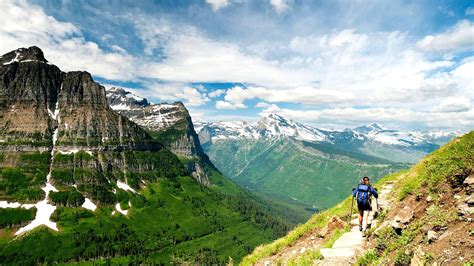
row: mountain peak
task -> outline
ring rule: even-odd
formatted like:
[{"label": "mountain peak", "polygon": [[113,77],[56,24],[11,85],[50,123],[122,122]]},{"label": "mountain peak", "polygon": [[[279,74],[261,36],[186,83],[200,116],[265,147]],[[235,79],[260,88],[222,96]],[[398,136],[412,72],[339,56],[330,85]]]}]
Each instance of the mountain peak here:
[{"label": "mountain peak", "polygon": [[10,64],[14,62],[32,62],[30,61],[39,62],[44,62],[44,63],[48,62],[45,58],[42,50],[36,46],[32,46],[28,48],[20,48],[7,53],[3,55],[0,59],[1,64],[4,65]]},{"label": "mountain peak", "polygon": [[122,88],[116,87],[111,87],[106,90],[108,101],[112,109],[117,110],[127,110],[139,108],[143,108],[149,106],[150,104],[146,98],[143,98],[133,93]]},{"label": "mountain peak", "polygon": [[374,122],[367,125],[360,126],[353,129],[355,131],[360,133],[364,133],[377,132],[387,130],[387,128],[380,124],[375,122]]},{"label": "mountain peak", "polygon": [[376,129],[381,130],[385,130],[386,128],[382,125],[378,123],[374,122],[369,125],[370,126]]}]

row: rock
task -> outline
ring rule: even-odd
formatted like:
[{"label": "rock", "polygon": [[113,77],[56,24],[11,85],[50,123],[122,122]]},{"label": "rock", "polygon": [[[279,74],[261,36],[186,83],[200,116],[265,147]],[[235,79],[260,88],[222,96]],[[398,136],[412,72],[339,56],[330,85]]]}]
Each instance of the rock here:
[{"label": "rock", "polygon": [[422,251],[420,246],[414,253],[410,263],[411,266],[421,266],[425,265],[425,252]]},{"label": "rock", "polygon": [[472,194],[470,193],[474,192],[474,173],[472,173],[464,180],[463,185],[465,187],[467,195],[468,194]]},{"label": "rock", "polygon": [[311,240],[315,240],[315,237],[313,236],[310,237]]},{"label": "rock", "polygon": [[463,201],[470,207],[474,207],[474,194],[473,194],[469,196]]},{"label": "rock", "polygon": [[323,238],[327,236],[328,233],[333,231],[336,229],[342,229],[344,228],[346,223],[336,216],[333,216],[325,227],[319,231],[319,236]]},{"label": "rock", "polygon": [[404,224],[408,224],[414,217],[414,213],[412,209],[410,207],[406,206],[400,211],[394,219],[395,222],[398,222]]},{"label": "rock", "polygon": [[429,203],[433,201],[432,196],[430,195],[428,195],[426,199],[426,203],[427,202]]},{"label": "rock", "polygon": [[438,233],[434,232],[436,231],[431,230],[427,232],[428,243],[429,241],[430,243],[435,241],[437,240],[439,236],[438,237]]},{"label": "rock", "polygon": [[300,249],[300,252],[301,254],[305,252],[306,250],[306,248],[304,247]]},{"label": "rock", "polygon": [[454,194],[454,199],[459,200],[461,199],[461,196],[456,194],[455,196]]},{"label": "rock", "polygon": [[402,223],[395,221],[391,221],[390,224],[391,227],[395,230],[397,234],[401,234],[401,233],[406,227],[406,225]]},{"label": "rock", "polygon": [[463,204],[458,204],[457,207],[457,211],[459,216],[468,216],[474,213],[474,207],[470,207],[467,203]]},{"label": "rock", "polygon": [[4,55],[0,58],[0,64],[6,64],[10,62],[14,62],[35,61],[42,62],[46,63],[47,62],[41,49],[35,46],[31,46],[33,47],[25,48],[20,48],[16,50],[10,52]]},{"label": "rock", "polygon": [[136,96],[132,93],[121,88],[110,88],[107,92],[107,96],[108,102],[113,109],[122,115],[126,116],[132,121],[152,132],[159,135],[160,133],[173,132],[176,136],[172,138],[166,138],[162,139],[162,143],[174,153],[179,156],[182,156],[191,159],[186,164],[186,168],[193,178],[202,184],[206,185],[210,185],[210,183],[207,169],[216,169],[203,150],[200,143],[200,138],[194,128],[190,114],[182,102],[167,103],[161,104],[150,104],[146,99]]},{"label": "rock", "polygon": [[328,227],[326,226],[320,230],[318,234],[319,234],[319,237],[324,238],[325,238],[328,233]]}]

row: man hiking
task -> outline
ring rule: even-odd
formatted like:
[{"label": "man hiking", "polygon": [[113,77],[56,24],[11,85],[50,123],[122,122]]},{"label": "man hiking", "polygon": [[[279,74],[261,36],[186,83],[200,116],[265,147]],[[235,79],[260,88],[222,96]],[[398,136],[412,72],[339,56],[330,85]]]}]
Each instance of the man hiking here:
[{"label": "man hiking", "polygon": [[378,194],[375,188],[374,188],[370,185],[370,181],[369,177],[365,176],[364,176],[360,183],[353,191],[353,197],[355,197],[357,201],[357,204],[359,212],[359,229],[361,232],[363,228],[362,226],[364,211],[371,211],[372,209],[371,202],[371,198],[372,194],[375,198],[378,198]]}]

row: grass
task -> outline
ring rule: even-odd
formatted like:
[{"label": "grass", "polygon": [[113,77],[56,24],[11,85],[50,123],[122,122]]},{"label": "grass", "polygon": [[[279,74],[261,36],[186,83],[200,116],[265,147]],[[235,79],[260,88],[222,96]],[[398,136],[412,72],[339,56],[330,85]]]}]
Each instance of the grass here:
[{"label": "grass", "polygon": [[375,265],[379,259],[379,257],[374,249],[369,249],[369,250],[365,252],[362,256],[357,259],[356,264],[358,266],[364,266],[371,265]]},{"label": "grass", "polygon": [[[207,146],[206,151],[220,170],[243,187],[247,187],[254,191],[285,200],[289,203],[296,202],[315,207],[320,211],[331,207],[345,199],[348,193],[357,183],[362,176],[366,175],[372,177],[374,181],[384,175],[409,167],[405,164],[401,165],[392,163],[368,162],[368,158],[362,156],[352,157],[346,154],[335,154],[330,157],[317,149],[322,147],[309,147],[290,140],[254,140],[225,141],[217,142]],[[327,152],[336,152],[331,150]]]},{"label": "grass", "polygon": [[[454,139],[442,147],[426,157],[410,169],[387,175],[380,179],[374,186],[379,189],[389,181],[397,180],[393,187],[398,200],[402,200],[409,195],[418,193],[423,185],[427,187],[429,191],[436,191],[438,184],[447,178],[448,182],[455,184],[460,182],[455,176],[463,176],[474,167],[474,130],[461,137]],[[336,206],[311,217],[307,223],[298,226],[285,236],[271,243],[257,247],[253,252],[244,258],[241,265],[251,265],[263,258],[276,254],[288,246],[290,246],[306,233],[317,228],[323,228],[331,216],[338,216],[345,219],[350,207],[350,199],[349,197]],[[423,224],[431,222],[435,225],[443,225],[455,218],[452,212],[443,212],[437,207],[433,207],[427,211],[427,218],[411,224],[403,232],[399,237],[390,226],[381,231],[377,239],[377,249],[383,250],[383,254],[378,255],[382,258],[392,251],[399,250],[404,250],[407,245],[420,233],[420,229]],[[397,262],[405,262],[407,254],[399,252]],[[363,260],[368,260],[375,256],[370,254]]]},{"label": "grass", "polygon": [[[27,236],[0,245],[0,258],[5,264],[70,263],[80,262],[85,264],[90,259],[99,264],[109,261],[113,264],[140,264],[167,263],[173,260],[201,264],[219,264],[226,263],[230,256],[237,263],[257,245],[272,239],[273,235],[270,225],[256,224],[256,217],[247,217],[244,210],[237,210],[234,206],[236,202],[224,195],[197,184],[191,177],[177,177],[176,180],[162,179],[152,182],[139,194],[127,193],[132,205],[128,217],[118,214],[111,216],[113,206],[102,205],[94,212],[80,208],[58,207],[51,219],[58,223],[59,233],[40,228],[33,231]],[[241,208],[246,205],[237,205]]]},{"label": "grass", "polygon": [[456,176],[465,175],[474,167],[474,130],[460,138],[456,138],[432,153],[423,159],[416,165],[411,170],[404,179],[400,181],[397,185],[399,187],[398,194],[398,199],[402,200],[409,195],[413,194],[420,190],[422,186],[426,186],[430,192],[435,191],[440,182],[448,178],[447,181],[451,183],[457,183]]}]

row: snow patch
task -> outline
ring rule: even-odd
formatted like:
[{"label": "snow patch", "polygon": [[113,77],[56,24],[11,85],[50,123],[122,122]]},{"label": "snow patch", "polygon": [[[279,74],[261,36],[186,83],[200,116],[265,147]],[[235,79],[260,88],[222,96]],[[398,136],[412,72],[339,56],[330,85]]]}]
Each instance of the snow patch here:
[{"label": "snow patch", "polygon": [[48,204],[47,199],[46,197],[45,199],[35,204],[35,206],[37,209],[36,216],[34,220],[29,224],[26,226],[19,229],[15,234],[15,235],[19,235],[30,230],[35,228],[41,225],[44,225],[56,231],[59,231],[55,222],[50,221],[50,217],[53,212],[54,212],[56,208],[57,207],[52,205]]},{"label": "snow patch", "polygon": [[119,180],[117,180],[117,187],[122,189],[126,191],[130,191],[134,193],[136,193],[136,191],[127,184],[122,182]]},{"label": "snow patch", "polygon": [[[48,197],[50,190],[55,192],[59,191],[50,183],[52,169],[52,165],[54,158],[54,156],[58,134],[58,128],[56,128],[53,134],[52,138],[53,146],[51,150],[51,161],[49,167],[49,171],[47,175],[47,179],[45,185],[42,189],[45,193],[45,198],[34,205],[37,210],[36,215],[34,220],[24,227],[20,228],[14,235],[19,235],[24,233],[41,225],[44,225],[58,232],[57,223],[50,221],[50,217],[57,207],[48,203]],[[57,100],[55,111],[51,112],[48,108],[48,111],[52,119],[59,121],[59,103]]]},{"label": "snow patch", "polygon": [[83,204],[82,203],[82,207],[90,210],[95,211],[97,207],[90,199],[86,198],[85,199],[85,200]]},{"label": "snow patch", "polygon": [[16,55],[15,58],[8,62],[3,64],[3,65],[7,65],[12,63],[14,62],[18,62],[18,57],[19,59],[20,53],[17,51],[15,51]]},{"label": "snow patch", "polygon": [[109,106],[114,110],[131,110],[131,108],[125,104],[123,103],[115,105],[113,105]]},{"label": "snow patch", "polygon": [[120,206],[120,203],[117,203],[115,206],[116,210],[124,215],[127,215],[128,214],[128,210],[122,210]]},{"label": "snow patch", "polygon": [[0,201],[0,208],[19,208],[21,205],[21,203],[16,202]]}]

